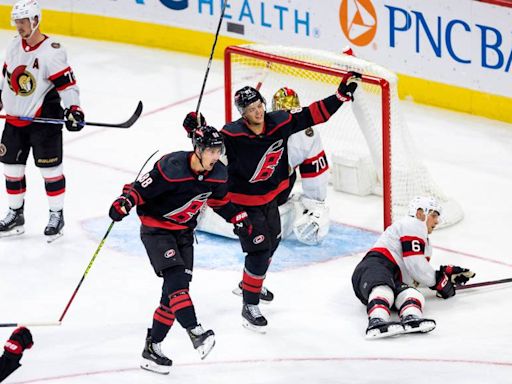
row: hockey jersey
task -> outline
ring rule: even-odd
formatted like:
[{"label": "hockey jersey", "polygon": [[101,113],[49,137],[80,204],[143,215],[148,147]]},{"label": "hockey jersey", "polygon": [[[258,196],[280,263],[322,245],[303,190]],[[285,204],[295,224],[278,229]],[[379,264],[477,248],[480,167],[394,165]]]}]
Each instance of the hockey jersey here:
[{"label": "hockey jersey", "polygon": [[425,223],[414,217],[406,217],[390,225],[379,238],[370,251],[375,251],[380,253],[399,267],[401,274],[402,282],[409,285],[431,287],[436,284],[435,271],[429,262],[432,254],[432,249],[429,241],[427,229]]},{"label": "hockey jersey", "polygon": [[156,162],[153,169],[144,175],[134,184],[128,184],[124,186],[123,193],[128,195],[132,205],[137,205],[137,213],[143,225],[153,227],[175,230],[194,228],[197,224],[197,217],[206,203],[228,222],[241,210],[229,201],[227,178],[227,167],[220,162],[216,163],[211,172],[197,173],[192,170],[190,163],[193,152],[173,152],[164,156]]},{"label": "hockey jersey", "polygon": [[[2,73],[3,77],[0,86],[2,101],[6,114],[10,116],[46,117],[61,118],[62,114],[61,100],[66,108],[72,105],[79,105],[79,92],[73,72],[67,61],[66,51],[62,48],[60,44],[46,35],[44,40],[31,48],[18,34],[9,45],[7,49]],[[26,126],[31,122],[14,119],[9,119],[10,123],[17,126]]]},{"label": "hockey jersey", "polygon": [[243,118],[224,126],[221,132],[225,138],[226,153],[228,162],[229,186],[232,201],[237,204],[249,206],[257,206],[269,203],[281,192],[289,186],[288,151],[288,140],[291,135],[315,125],[326,121],[344,104],[334,95],[312,104],[308,107],[298,109],[291,111],[278,111],[265,113],[263,133],[257,135],[251,131]]}]

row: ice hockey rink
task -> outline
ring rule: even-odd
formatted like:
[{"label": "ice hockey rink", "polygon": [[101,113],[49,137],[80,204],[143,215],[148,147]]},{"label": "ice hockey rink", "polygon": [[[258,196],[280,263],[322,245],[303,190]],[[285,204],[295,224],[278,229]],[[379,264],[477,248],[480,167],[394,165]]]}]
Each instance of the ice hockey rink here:
[{"label": "ice hockey rink", "polygon": [[[512,335],[511,284],[467,290],[444,302],[427,289],[425,316],[437,320],[437,328],[431,334],[402,336],[391,339],[368,341],[363,337],[367,322],[364,306],[353,296],[350,280],[353,269],[382,227],[382,199],[376,196],[361,198],[330,191],[328,196],[335,237],[316,249],[284,241],[268,273],[265,285],[277,295],[273,303],[260,307],[270,322],[267,335],[255,334],[241,327],[241,299],[230,292],[241,278],[243,257],[235,241],[200,234],[191,292],[201,324],[216,331],[217,344],[205,361],[201,361],[184,330],[176,323],[161,347],[174,362],[170,376],[161,376],[138,368],[146,331],[160,297],[160,280],[154,275],[140,242],[136,215],[116,224],[87,276],[61,326],[31,328],[36,344],[24,354],[22,367],[8,378],[5,383],[316,383],[512,383]],[[0,238],[0,322],[57,321],[110,223],[107,213],[112,200],[120,193],[122,185],[133,180],[144,161],[154,150],[159,150],[150,165],[166,152],[191,148],[181,125],[186,113],[195,109],[208,58],[119,44],[61,37],[81,88],[82,105],[88,121],[121,122],[131,114],[140,99],[145,107],[142,118],[130,129],[84,128],[80,133],[65,132],[65,173],[67,180],[64,237],[48,245],[42,233],[48,218],[43,182],[31,159],[27,167],[26,234],[17,238]],[[512,277],[510,246],[512,207],[512,125],[403,101],[401,105],[418,148],[437,183],[464,208],[465,218],[459,225],[433,232],[431,240],[435,246],[432,264],[457,264],[476,271],[475,282]],[[222,61],[214,61],[200,108],[210,124],[220,127],[224,122]],[[4,48],[15,31],[0,31],[0,47]],[[0,193],[1,216],[7,209],[6,196],[3,186]],[[0,339],[7,339],[13,329],[1,328]]]}]

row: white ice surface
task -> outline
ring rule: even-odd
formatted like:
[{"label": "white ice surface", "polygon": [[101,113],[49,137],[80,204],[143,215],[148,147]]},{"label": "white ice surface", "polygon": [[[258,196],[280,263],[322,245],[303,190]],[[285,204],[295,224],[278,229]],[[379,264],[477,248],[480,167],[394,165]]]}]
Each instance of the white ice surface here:
[{"label": "white ice surface", "polygon": [[[156,278],[144,254],[136,258],[109,248],[108,238],[60,327],[32,327],[36,345],[23,356],[23,366],[6,381],[10,383],[338,383],[512,383],[512,312],[509,306],[512,285],[468,290],[445,302],[427,292],[426,316],[436,319],[438,328],[428,335],[411,335],[389,340],[366,341],[363,336],[366,325],[365,309],[353,295],[349,278],[361,255],[343,257],[306,267],[268,273],[266,284],[277,295],[273,304],[261,307],[270,324],[267,335],[254,334],[241,327],[241,301],[230,292],[241,276],[240,270],[195,269],[191,292],[200,321],[217,333],[217,345],[207,359],[202,362],[177,322],[162,346],[175,363],[170,376],[161,376],[138,369],[145,333],[160,298],[160,280]],[[206,58],[132,46],[62,37],[80,85],[83,110],[90,121],[118,122],[129,116],[139,100],[144,101],[145,114],[131,130],[85,127],[81,133],[65,132],[65,173],[67,181],[65,236],[49,246],[42,236],[48,209],[41,176],[30,158],[27,169],[26,235],[0,240],[0,322],[57,321],[100,241],[81,226],[86,219],[103,218],[105,232],[109,222],[106,215],[111,202],[119,193],[123,184],[132,180],[148,155],[159,148],[160,154],[190,147],[180,123],[187,112],[195,109],[207,62]],[[438,247],[431,262],[436,265],[450,263],[469,267],[478,273],[474,282],[512,277],[512,256],[510,252],[512,205],[512,125],[486,119],[403,102],[405,115],[433,176],[445,191],[463,206],[466,216],[459,225],[433,233],[432,240]],[[381,198],[361,198],[339,194],[330,190],[329,197],[333,221],[380,231],[382,219]],[[222,62],[214,61],[200,108],[211,124],[219,126],[223,123]],[[1,31],[0,46],[4,48],[14,31]],[[8,208],[3,186],[0,193],[0,214]],[[222,254],[205,254],[195,258],[222,258]],[[12,329],[4,328],[0,335],[5,340]],[[136,230],[130,236],[139,237]]]}]

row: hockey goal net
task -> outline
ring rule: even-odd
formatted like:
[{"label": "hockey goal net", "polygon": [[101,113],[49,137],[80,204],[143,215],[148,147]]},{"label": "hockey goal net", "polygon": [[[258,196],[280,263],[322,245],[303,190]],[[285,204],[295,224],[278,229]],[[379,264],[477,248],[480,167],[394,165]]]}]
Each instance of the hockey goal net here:
[{"label": "hockey goal net", "polygon": [[378,65],[347,54],[339,54],[311,49],[255,44],[228,47],[225,52],[225,92],[226,122],[238,117],[233,115],[233,95],[236,90],[246,85],[258,87],[267,101],[267,111],[271,108],[272,95],[280,88],[285,86],[293,89],[298,93],[301,105],[306,106],[333,93],[338,85],[342,75],[349,71],[358,71],[363,77],[355,95],[355,102],[346,104],[326,123],[318,129],[330,164],[332,184],[336,190],[360,195],[378,194],[383,196],[384,228],[407,213],[409,200],[418,195],[428,195],[436,197],[443,204],[442,226],[452,225],[462,219],[463,213],[459,205],[444,194],[433,180],[421,159],[400,110],[396,74]]}]

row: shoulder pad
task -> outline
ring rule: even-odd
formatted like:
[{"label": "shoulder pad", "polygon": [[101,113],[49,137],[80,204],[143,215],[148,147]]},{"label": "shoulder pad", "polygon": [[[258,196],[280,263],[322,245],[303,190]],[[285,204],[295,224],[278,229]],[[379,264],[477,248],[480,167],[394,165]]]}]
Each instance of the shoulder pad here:
[{"label": "shoulder pad", "polygon": [[179,152],[175,152],[165,155],[159,160],[156,162],[155,166],[166,179],[182,179],[190,176],[190,172],[188,162],[188,156],[189,152],[181,151]]},{"label": "shoulder pad", "polygon": [[248,129],[247,128],[243,119],[244,118],[241,118],[233,122],[226,124],[221,131],[222,133],[223,131],[229,134],[247,134]]},{"label": "shoulder pad", "polygon": [[213,169],[208,176],[208,179],[214,179],[218,181],[220,180],[225,181],[227,181],[228,177],[228,173],[227,166],[225,165],[220,161],[218,161],[215,165]]},{"label": "shoulder pad", "polygon": [[266,114],[266,121],[271,122],[275,125],[281,124],[282,123],[289,119],[290,115],[290,112],[283,110],[278,110],[280,111],[270,112]]}]

